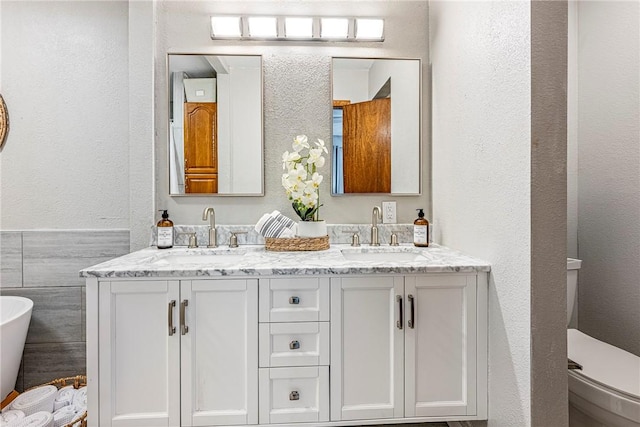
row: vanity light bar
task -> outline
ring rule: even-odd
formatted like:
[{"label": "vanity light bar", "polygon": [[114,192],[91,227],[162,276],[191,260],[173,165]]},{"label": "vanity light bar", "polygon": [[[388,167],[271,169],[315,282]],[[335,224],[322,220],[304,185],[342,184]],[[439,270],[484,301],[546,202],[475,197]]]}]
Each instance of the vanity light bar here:
[{"label": "vanity light bar", "polygon": [[379,18],[329,17],[287,16],[241,16],[224,15],[220,16],[211,16],[211,39],[216,40],[220,39],[233,40],[260,40],[293,41],[384,41],[384,20]]}]

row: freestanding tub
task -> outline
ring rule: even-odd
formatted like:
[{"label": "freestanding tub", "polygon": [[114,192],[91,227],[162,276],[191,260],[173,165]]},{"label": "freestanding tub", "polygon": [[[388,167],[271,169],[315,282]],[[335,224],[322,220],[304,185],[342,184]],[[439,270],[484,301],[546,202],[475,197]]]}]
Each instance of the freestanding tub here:
[{"label": "freestanding tub", "polygon": [[27,298],[12,296],[0,296],[0,400],[2,400],[14,389],[22,356],[23,351],[31,316],[33,305],[33,301]]}]

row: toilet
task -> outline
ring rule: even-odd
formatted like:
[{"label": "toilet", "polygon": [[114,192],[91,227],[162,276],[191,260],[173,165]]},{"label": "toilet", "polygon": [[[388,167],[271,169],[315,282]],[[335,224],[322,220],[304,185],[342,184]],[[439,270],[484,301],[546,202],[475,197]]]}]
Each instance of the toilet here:
[{"label": "toilet", "polygon": [[[640,427],[640,357],[589,336],[576,329],[567,329],[568,358],[583,368],[568,370],[569,396],[569,427]],[[576,295],[578,270],[581,266],[581,260],[567,258],[567,327],[573,312]]]}]

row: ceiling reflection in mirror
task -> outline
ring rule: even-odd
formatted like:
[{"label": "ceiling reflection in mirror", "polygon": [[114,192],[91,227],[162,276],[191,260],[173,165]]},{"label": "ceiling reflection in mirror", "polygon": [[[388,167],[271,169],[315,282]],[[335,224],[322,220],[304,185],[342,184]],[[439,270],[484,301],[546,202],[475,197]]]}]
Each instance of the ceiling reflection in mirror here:
[{"label": "ceiling reflection in mirror", "polygon": [[228,55],[168,54],[169,105],[169,186],[171,195],[263,195],[263,162],[262,57],[257,55]]},{"label": "ceiling reflection in mirror", "polygon": [[420,59],[332,58],[333,129],[332,134],[332,194],[375,193],[403,195],[420,195],[420,140],[420,104],[421,98]]}]

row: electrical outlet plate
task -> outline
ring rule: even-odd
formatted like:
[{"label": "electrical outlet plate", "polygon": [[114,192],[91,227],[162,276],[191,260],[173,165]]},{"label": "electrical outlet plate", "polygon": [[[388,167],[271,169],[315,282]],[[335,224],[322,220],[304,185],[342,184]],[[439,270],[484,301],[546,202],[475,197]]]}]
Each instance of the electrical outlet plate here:
[{"label": "electrical outlet plate", "polygon": [[387,201],[382,203],[382,208],[383,224],[396,224],[396,201]]}]

